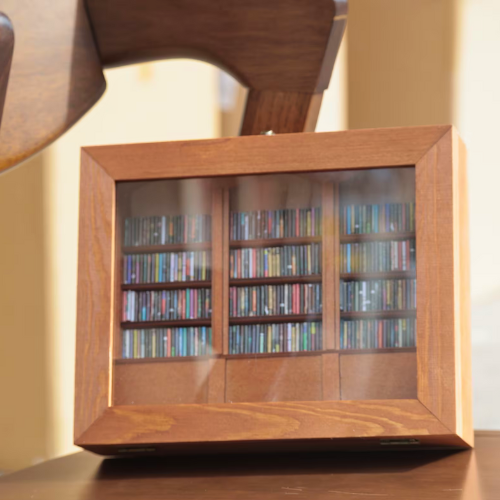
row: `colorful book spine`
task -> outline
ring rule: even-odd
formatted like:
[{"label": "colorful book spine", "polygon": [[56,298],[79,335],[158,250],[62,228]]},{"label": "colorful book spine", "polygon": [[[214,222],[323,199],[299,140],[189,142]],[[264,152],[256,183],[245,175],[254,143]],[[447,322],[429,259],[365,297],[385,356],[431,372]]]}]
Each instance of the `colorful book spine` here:
[{"label": "colorful book spine", "polygon": [[237,249],[230,250],[230,277],[236,279],[291,276],[312,275],[321,273],[321,244],[302,245],[292,245],[280,247]]},{"label": "colorful book spine", "polygon": [[188,327],[186,328],[137,329],[135,330],[124,330],[122,334],[122,358],[127,359],[160,358],[170,357],[195,356],[211,355],[212,331],[210,327]]},{"label": "colorful book spine", "polygon": [[342,215],[340,223],[340,231],[342,235],[357,234],[384,233],[391,232],[415,232],[415,202],[409,202],[407,203],[393,203],[373,205],[344,205],[342,208]]},{"label": "colorful book spine", "polygon": [[322,310],[322,284],[286,284],[284,285],[273,285],[246,287],[231,287],[229,297],[230,302],[229,311],[231,317],[274,316],[281,315],[304,314],[319,314]]},{"label": "colorful book spine", "polygon": [[183,252],[174,252],[147,254],[135,254],[125,255],[123,259],[123,282],[126,284],[135,284],[202,281],[211,279],[211,251],[185,251]]},{"label": "colorful book spine", "polygon": [[346,273],[379,272],[415,270],[416,254],[415,239],[409,239],[400,241],[381,241],[341,244],[340,249],[340,258],[341,272]]},{"label": "colorful book spine", "polygon": [[388,279],[386,280],[350,281],[341,281],[340,286],[340,310],[346,312],[384,311],[403,310],[412,310],[416,309],[416,279]]},{"label": "colorful book spine", "polygon": [[191,319],[210,318],[211,314],[211,289],[181,289],[179,290],[149,291],[123,291],[123,314],[122,321],[128,322],[176,320]]},{"label": "colorful book spine", "polygon": [[416,347],[416,318],[402,318],[400,319],[371,319],[349,320],[341,320],[340,327],[340,349],[368,349],[391,348]]},{"label": "colorful book spine", "polygon": [[269,210],[265,210],[246,212],[230,212],[230,236],[231,240],[244,240],[278,238],[307,237],[321,236],[321,207],[312,208]]},{"label": "colorful book spine", "polygon": [[305,322],[303,323],[265,324],[251,325],[234,325],[229,327],[229,354],[246,354],[269,353],[313,351],[322,350],[322,326],[321,322]]},{"label": "colorful book spine", "polygon": [[190,243],[211,241],[211,215],[203,214],[197,214],[195,215],[159,216],[126,218],[124,225],[124,246],[128,247],[133,246],[162,245],[180,243]]}]

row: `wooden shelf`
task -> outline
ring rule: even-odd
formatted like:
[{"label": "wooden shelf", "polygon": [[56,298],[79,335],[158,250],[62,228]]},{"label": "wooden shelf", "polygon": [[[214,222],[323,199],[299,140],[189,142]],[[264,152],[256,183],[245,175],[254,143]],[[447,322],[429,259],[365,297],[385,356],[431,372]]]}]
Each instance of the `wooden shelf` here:
[{"label": "wooden shelf", "polygon": [[133,290],[137,291],[156,290],[164,290],[202,288],[211,288],[211,281],[207,280],[203,281],[183,281],[160,283],[131,284],[122,284],[121,287],[122,290]]},{"label": "wooden shelf", "polygon": [[386,319],[405,318],[410,317],[416,317],[416,310],[392,310],[390,311],[377,311],[355,312],[340,312],[340,317],[343,319],[370,319],[372,318],[377,319],[381,318]]},{"label": "wooden shelf", "polygon": [[342,354],[362,354],[395,353],[411,353],[416,352],[416,347],[399,347],[397,348],[382,348],[360,349],[340,349],[338,352]]},{"label": "wooden shelf", "polygon": [[304,351],[290,352],[268,353],[256,353],[234,354],[228,354],[223,357],[228,360],[251,359],[276,358],[290,358],[310,356],[320,356],[328,352],[333,352],[331,351],[318,350],[314,351]]},{"label": "wooden shelf", "polygon": [[234,325],[239,324],[243,325],[250,324],[259,324],[292,323],[315,321],[322,321],[322,314],[302,314],[300,315],[288,315],[266,316],[235,317],[229,317],[229,325]]},{"label": "wooden shelf", "polygon": [[229,286],[251,286],[270,285],[293,284],[297,284],[320,283],[322,280],[322,275],[307,275],[305,276],[295,276],[273,277],[256,278],[234,279],[229,279]]},{"label": "wooden shelf", "polygon": [[376,272],[354,273],[340,273],[340,279],[349,281],[350,280],[371,280],[394,279],[411,279],[416,277],[416,272],[414,269],[409,271],[398,271]]},{"label": "wooden shelf", "polygon": [[194,361],[204,361],[212,359],[225,359],[229,360],[248,359],[279,358],[301,357],[310,356],[320,356],[324,354],[343,354],[347,355],[352,354],[397,353],[409,353],[416,352],[416,347],[403,347],[401,348],[358,349],[323,350],[290,352],[268,353],[225,354],[227,355],[218,354],[195,356],[152,357],[148,358],[118,358],[114,360],[114,364],[142,364],[185,361],[187,362]]},{"label": "wooden shelf", "polygon": [[167,362],[190,361],[206,361],[210,359],[214,359],[220,357],[220,355],[202,355],[198,356],[182,356],[160,357],[136,358],[119,358],[114,360],[114,364],[138,364],[161,363]]},{"label": "wooden shelf", "polygon": [[208,242],[186,243],[182,243],[162,245],[138,246],[122,247],[123,254],[140,254],[173,252],[188,251],[192,251],[207,250],[211,248],[212,244],[209,240]]},{"label": "wooden shelf", "polygon": [[229,243],[231,248],[256,248],[275,247],[289,245],[302,245],[314,243],[321,243],[323,237],[319,236],[315,236],[313,237],[282,238],[255,239],[253,240],[231,240]]},{"label": "wooden shelf", "polygon": [[207,326],[211,326],[211,319],[201,318],[203,319],[194,319],[174,320],[142,322],[121,322],[122,329],[140,329],[163,328],[184,327]]},{"label": "wooden shelf", "polygon": [[397,240],[412,239],[416,237],[415,232],[390,232],[386,233],[370,233],[362,234],[340,235],[340,243],[351,243],[373,241],[382,241]]}]

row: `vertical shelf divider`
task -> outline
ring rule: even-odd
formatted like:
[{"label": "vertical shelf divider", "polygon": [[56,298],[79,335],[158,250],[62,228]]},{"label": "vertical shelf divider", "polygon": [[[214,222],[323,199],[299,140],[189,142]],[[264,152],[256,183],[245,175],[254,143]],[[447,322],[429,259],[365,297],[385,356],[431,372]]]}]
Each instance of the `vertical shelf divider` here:
[{"label": "vertical shelf divider", "polygon": [[[336,266],[338,262],[337,253],[339,236],[338,227],[338,184],[327,181],[322,186],[322,302],[323,318],[322,322],[323,338],[323,349],[330,350],[337,349],[339,308],[338,299],[338,271]],[[322,391],[324,400],[340,400],[339,353],[323,353],[322,358]]]},{"label": "vertical shelf divider", "polygon": [[113,332],[112,347],[113,359],[117,359],[122,357],[122,336],[121,332],[122,298],[121,286],[123,281],[122,249],[123,227],[125,216],[123,213],[123,204],[118,207],[117,192],[116,184],[115,187],[114,214],[114,234],[113,277],[113,295],[112,304]]},{"label": "vertical shelf divider", "polygon": [[322,286],[322,301],[323,319],[322,323],[323,335],[323,349],[332,350],[336,348],[335,316],[338,306],[336,299],[337,294],[335,290],[335,257],[334,253],[335,245],[335,227],[337,223],[335,216],[335,208],[334,185],[332,182],[324,182],[322,188]]},{"label": "vertical shelf divider", "polygon": [[223,245],[222,254],[222,263],[223,267],[222,272],[223,285],[222,302],[222,334],[223,341],[222,354],[229,354],[229,272],[230,250],[230,192],[228,188],[224,188],[223,193],[223,236],[222,241]]},{"label": "vertical shelf divider", "polygon": [[[227,238],[225,234],[225,190],[220,184],[216,183],[212,189],[212,302],[212,354],[220,354],[225,352],[224,331],[224,325],[228,323],[227,316],[224,312],[228,309],[225,304],[228,291],[225,285],[226,267],[225,256],[227,244]],[[225,359],[221,358],[210,359],[210,367],[208,389],[208,403],[223,403],[225,398]]]},{"label": "vertical shelf divider", "polygon": [[336,182],[333,186],[334,207],[333,222],[333,229],[334,233],[333,240],[333,247],[332,251],[333,257],[333,293],[333,303],[335,307],[333,311],[334,333],[335,338],[334,343],[335,349],[340,350],[340,222],[341,218],[340,197],[340,183]]}]

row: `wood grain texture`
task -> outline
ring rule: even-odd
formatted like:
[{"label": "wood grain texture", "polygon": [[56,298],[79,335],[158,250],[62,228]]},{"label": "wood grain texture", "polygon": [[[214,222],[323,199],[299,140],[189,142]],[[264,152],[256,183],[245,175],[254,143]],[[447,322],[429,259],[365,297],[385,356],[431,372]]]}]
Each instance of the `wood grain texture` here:
[{"label": "wood grain texture", "polygon": [[334,353],[326,353],[322,355],[322,399],[326,401],[333,401],[341,399],[340,394],[340,374],[339,355]]},{"label": "wood grain texture", "polygon": [[254,358],[240,359],[231,359],[227,360],[226,383],[226,403],[288,401],[322,401],[322,367],[321,356],[291,357],[272,357]]},{"label": "wood grain texture", "polygon": [[418,374],[418,399],[453,432],[457,432],[457,410],[456,377],[458,376],[455,356],[457,347],[455,334],[458,311],[456,302],[457,284],[455,280],[456,239],[454,217],[454,181],[455,177],[452,154],[452,133],[451,128],[429,151],[416,165],[416,215],[417,281],[418,285],[417,304],[417,352]]},{"label": "wood grain texture", "polygon": [[106,67],[134,63],[139,61],[177,57],[198,58],[222,67],[237,77],[247,87],[258,90],[274,90],[286,92],[307,92],[322,91],[327,88],[346,22],[347,0],[276,0],[270,3],[265,0],[250,0],[244,3],[237,0],[214,0],[208,3],[202,0],[185,0],[181,2],[166,2],[162,0],[150,0],[146,3],[136,0],[87,0],[88,10],[102,62]]},{"label": "wood grain texture", "polygon": [[216,404],[225,403],[226,371],[226,359],[212,359],[210,362],[210,368],[208,384],[208,391],[207,402],[210,404]]},{"label": "wood grain texture", "polygon": [[208,402],[208,380],[211,368],[210,360],[185,362],[181,360],[163,363],[115,364],[113,374],[113,405],[137,405],[200,404]]},{"label": "wood grain texture", "polygon": [[416,353],[395,352],[393,353],[351,354],[340,354],[340,372],[341,376],[340,383],[342,400],[417,399],[417,376]]},{"label": "wood grain texture", "polygon": [[87,147],[83,149],[91,156],[116,180],[142,180],[164,178],[181,178],[186,176],[186,172],[195,177],[273,173],[281,173],[403,166],[415,165],[445,133],[450,130],[449,126],[395,128],[326,133],[302,134],[285,134],[273,136],[254,136],[195,141]]},{"label": "wood grain texture", "polygon": [[68,129],[95,104],[105,90],[105,83],[99,58],[88,22],[83,0],[69,0],[52,2],[49,9],[43,2],[21,2],[17,0],[2,0],[1,8],[10,18],[15,29],[16,43],[9,81],[9,85],[0,132],[0,171],[17,163],[37,152],[57,138]]},{"label": "wood grain texture", "polygon": [[272,131],[277,134],[300,132],[314,132],[319,114],[323,93],[283,92],[267,90],[259,91],[252,89],[248,94],[241,128],[240,135],[257,135],[267,131]]},{"label": "wood grain texture", "polygon": [[374,401],[294,402],[260,403],[238,403],[218,405],[113,406],[109,408],[75,443],[80,446],[111,444],[130,445],[157,443],[175,443],[279,440],[363,437],[449,435],[449,431],[421,404],[415,400]]},{"label": "wood grain texture", "polygon": [[14,46],[14,31],[9,18],[0,11],[0,125],[1,127],[5,99],[8,86],[12,57]]},{"label": "wood grain texture", "polygon": [[113,326],[112,307],[112,292],[114,284],[113,259],[115,196],[115,182],[94,161],[83,152],[81,162],[79,230],[78,261],[77,310],[75,402],[75,414],[74,435],[76,440],[104,411],[109,405],[111,340]]},{"label": "wood grain texture", "polygon": [[[87,452],[83,452],[52,460],[0,478],[0,497],[4,500],[16,500],[34,497],[40,500],[68,499],[89,500],[156,500],[163,497],[184,500],[204,498],[223,500],[248,499],[263,500],[275,500],[290,496],[304,497],[313,500],[352,498],[368,499],[373,498],[407,500],[495,500],[500,490],[500,432],[480,432],[476,433],[476,448],[458,453],[450,450],[406,451],[400,448],[397,453],[381,451],[384,447],[377,443],[378,451],[369,453],[328,452],[324,453],[291,453],[283,446],[280,454],[257,454],[175,457],[108,459]],[[241,442],[239,452],[249,452],[249,446]],[[332,443],[323,442],[323,450]]]}]

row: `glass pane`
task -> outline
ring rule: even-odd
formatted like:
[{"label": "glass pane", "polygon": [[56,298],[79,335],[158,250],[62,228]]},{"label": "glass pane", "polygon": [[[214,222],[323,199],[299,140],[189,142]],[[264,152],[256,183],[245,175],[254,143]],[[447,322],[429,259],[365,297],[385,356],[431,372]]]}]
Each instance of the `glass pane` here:
[{"label": "glass pane", "polygon": [[169,180],[121,183],[117,186],[117,288],[114,366],[114,404],[234,403],[238,402],[416,398],[416,302],[415,189],[414,168],[251,176],[216,179]]}]

